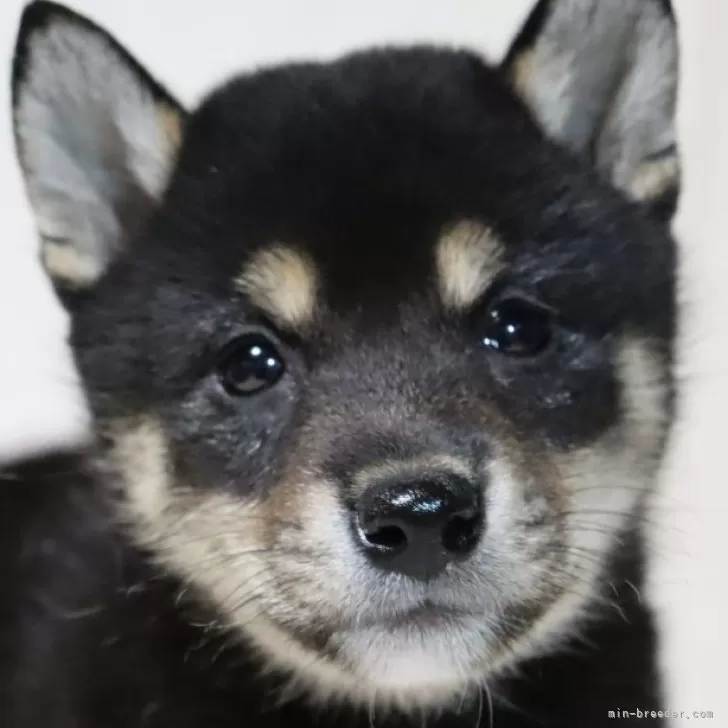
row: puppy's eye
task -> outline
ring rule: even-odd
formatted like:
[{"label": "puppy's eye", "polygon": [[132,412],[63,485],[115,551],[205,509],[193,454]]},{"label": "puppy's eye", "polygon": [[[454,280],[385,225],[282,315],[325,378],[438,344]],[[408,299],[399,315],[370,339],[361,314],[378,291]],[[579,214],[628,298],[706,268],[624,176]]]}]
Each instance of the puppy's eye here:
[{"label": "puppy's eye", "polygon": [[533,357],[545,350],[550,344],[553,332],[553,322],[550,312],[539,306],[523,299],[515,298],[502,299],[488,307],[478,326],[478,335],[482,343],[488,348],[508,356],[521,357]]},{"label": "puppy's eye", "polygon": [[241,336],[228,344],[220,354],[217,367],[218,376],[224,388],[229,394],[237,396],[253,395],[273,386],[279,381],[285,370],[284,361],[275,344],[265,335],[258,333],[249,333]]}]

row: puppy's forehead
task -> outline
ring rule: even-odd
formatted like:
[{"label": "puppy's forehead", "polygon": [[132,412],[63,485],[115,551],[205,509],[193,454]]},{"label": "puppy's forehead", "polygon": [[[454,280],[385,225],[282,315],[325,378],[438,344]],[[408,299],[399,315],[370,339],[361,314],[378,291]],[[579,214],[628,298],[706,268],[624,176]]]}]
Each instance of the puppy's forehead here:
[{"label": "puppy's forehead", "polygon": [[[498,274],[527,263],[523,277],[537,269],[540,282],[566,267],[603,279],[602,289],[650,290],[643,277],[660,273],[654,264],[637,272],[615,264],[613,251],[628,246],[641,256],[653,249],[652,234],[641,222],[635,236],[635,217],[616,194],[594,173],[543,135],[525,108],[495,70],[466,54],[403,52],[394,56],[365,56],[329,65],[303,65],[239,78],[207,99],[186,123],[182,150],[165,204],[159,243],[178,267],[208,273],[215,294],[228,300],[231,289],[284,327],[302,331],[325,312],[363,309],[381,322],[401,304],[417,297],[439,308],[464,310],[478,300]],[[602,309],[605,319],[616,317],[607,308],[622,305],[615,296]],[[583,299],[594,296],[594,286],[584,286]],[[571,284],[568,300],[582,294]]]},{"label": "puppy's forehead", "polygon": [[[413,241],[413,245],[430,258],[429,265],[419,256],[412,255],[412,261],[403,260],[404,265],[378,257],[367,264],[362,259],[361,250],[357,256],[351,250],[351,258],[360,262],[359,273],[369,271],[369,276],[358,275],[357,289],[370,298],[378,292],[391,297],[393,291],[404,301],[415,292],[424,292],[443,309],[464,310],[477,301],[501,269],[504,249],[495,233],[486,225],[476,220],[464,219],[443,227],[429,245],[424,241]],[[351,263],[347,256],[323,259],[322,251],[310,251],[303,247],[275,241],[256,250],[245,258],[233,280],[233,287],[242,294],[259,310],[284,329],[304,331],[311,328],[341,291],[341,277],[346,277],[347,271],[336,261]],[[425,267],[418,276],[411,276],[413,268],[421,268]],[[384,291],[385,280],[395,284]],[[382,268],[390,266],[386,273]]]},{"label": "puppy's forehead", "polygon": [[541,165],[534,162],[544,140],[526,110],[496,72],[468,54],[427,51],[402,51],[388,55],[366,55],[331,64],[295,66],[239,78],[207,99],[189,121],[174,187],[182,190],[186,210],[203,209],[208,220],[219,221],[269,245],[276,240],[321,250],[328,244],[332,258],[347,248],[386,251],[390,258],[415,254],[413,241],[436,240],[442,226],[499,206],[529,176],[537,177]]}]

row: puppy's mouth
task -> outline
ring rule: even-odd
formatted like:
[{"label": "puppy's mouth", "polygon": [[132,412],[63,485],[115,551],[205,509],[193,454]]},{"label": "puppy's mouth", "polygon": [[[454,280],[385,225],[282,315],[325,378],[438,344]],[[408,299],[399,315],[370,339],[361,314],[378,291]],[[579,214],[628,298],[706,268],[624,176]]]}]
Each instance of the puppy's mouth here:
[{"label": "puppy's mouth", "polygon": [[[357,604],[358,609],[326,617],[320,612],[318,621],[311,610],[299,611],[295,620],[274,621],[286,639],[276,641],[273,646],[282,650],[279,654],[283,664],[296,665],[303,659],[307,665],[317,665],[314,677],[318,690],[342,691],[368,704],[372,699],[403,704],[442,704],[480,680],[499,648],[496,610],[482,599],[476,603],[453,589],[446,593],[432,585],[416,594],[393,590],[386,594],[373,594],[367,604]],[[300,659],[291,664],[290,651],[300,649]]]},{"label": "puppy's mouth", "polygon": [[359,624],[355,629],[338,632],[328,642],[335,660],[363,691],[385,698],[423,701],[423,696],[431,696],[435,702],[442,702],[470,683],[479,676],[495,645],[492,634],[483,628],[483,620],[472,612],[430,603],[423,603],[415,607]]},{"label": "puppy's mouth", "polygon": [[457,626],[467,619],[475,616],[472,611],[438,604],[426,599],[422,604],[399,611],[393,614],[383,615],[377,618],[372,617],[357,621],[356,628],[379,628],[385,630],[398,630],[410,628],[425,631]]}]

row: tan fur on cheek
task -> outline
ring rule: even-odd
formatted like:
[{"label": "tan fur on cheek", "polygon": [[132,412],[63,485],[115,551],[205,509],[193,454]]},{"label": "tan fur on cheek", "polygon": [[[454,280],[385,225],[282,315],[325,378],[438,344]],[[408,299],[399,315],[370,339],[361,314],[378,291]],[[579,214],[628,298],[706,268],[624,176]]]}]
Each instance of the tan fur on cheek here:
[{"label": "tan fur on cheek", "polygon": [[444,233],[437,246],[436,253],[436,264],[441,298],[446,307],[458,310],[464,309],[475,303],[495,277],[501,268],[502,245],[491,231],[480,223],[466,220],[458,223]]},{"label": "tan fur on cheek", "polygon": [[[214,605],[222,618],[260,654],[262,671],[282,671],[291,678],[287,688],[278,696],[281,701],[302,693],[317,703],[346,700],[367,704],[375,698],[370,684],[362,685],[362,680],[325,656],[315,653],[280,626],[280,621],[308,626],[312,620],[322,621],[325,613],[311,607],[318,597],[322,606],[337,588],[343,591],[332,599],[342,601],[346,584],[322,582],[322,566],[317,559],[284,557],[276,564],[277,550],[287,547],[285,535],[276,545],[264,545],[264,534],[281,526],[280,501],[268,515],[259,505],[221,493],[202,493],[173,483],[167,464],[166,446],[162,427],[150,417],[117,429],[113,456],[121,472],[130,531],[135,541],[150,549],[160,566],[180,576],[185,583],[193,586]],[[321,530],[332,529],[330,539],[333,544],[342,535],[340,518],[335,518],[332,489],[322,482],[299,486],[309,504],[316,501],[318,512],[305,511],[314,520],[307,529],[290,531],[297,549],[316,549],[321,541]],[[295,608],[300,596],[305,608]]]},{"label": "tan fur on cheek", "polygon": [[234,283],[236,288],[249,298],[251,302],[283,327],[299,331],[311,324],[315,316],[318,281],[317,271],[312,261],[301,252],[280,243],[256,252],[246,264],[243,270]]},{"label": "tan fur on cheek", "polygon": [[557,457],[556,462],[568,500],[561,515],[568,558],[567,562],[558,568],[557,576],[564,586],[563,594],[524,637],[514,642],[499,669],[519,656],[531,656],[547,650],[578,629],[581,620],[588,617],[595,605],[599,605],[610,596],[600,579],[602,568],[631,516],[654,486],[659,469],[661,451],[669,423],[667,363],[648,342],[637,337],[625,337],[620,344],[616,363],[617,375],[622,386],[621,418],[619,423],[596,443],[586,448]]},{"label": "tan fur on cheek", "polygon": [[171,482],[171,477],[168,471],[168,453],[162,426],[153,417],[141,417],[133,420],[120,421],[113,424],[109,433],[115,444],[112,454],[114,465],[120,469],[123,481],[123,490],[129,506],[135,514],[144,520],[154,521],[161,516],[167,504]]},{"label": "tan fur on cheek", "polygon": [[112,436],[115,443],[111,458],[120,475],[122,495],[122,518],[126,521],[131,537],[139,544],[150,549],[160,565],[201,588],[233,623],[256,615],[259,608],[253,598],[263,582],[268,578],[269,566],[266,550],[260,539],[266,527],[256,503],[242,500],[221,492],[206,492],[175,483],[169,466],[168,449],[162,426],[151,417],[116,425]]},{"label": "tan fur on cheek", "polygon": [[[311,603],[317,564],[310,560],[280,559],[282,571],[276,569],[277,549],[284,549],[287,543],[265,543],[273,530],[284,531],[280,501],[269,513],[257,503],[244,501],[224,493],[199,491],[174,483],[168,464],[167,446],[162,426],[152,416],[133,421],[117,423],[110,434],[115,443],[111,458],[122,479],[123,516],[133,540],[151,551],[157,563],[200,591],[216,608],[222,618],[248,640],[261,656],[261,669],[276,669],[291,672],[291,690],[296,693],[302,680],[312,697],[323,701],[359,692],[357,680],[328,659],[312,652],[275,623],[287,616],[305,622],[316,616],[310,613],[295,615],[290,597],[297,595],[296,582]],[[296,529],[292,536],[298,548],[315,548],[317,541],[309,528],[310,543],[306,544],[306,536]],[[305,489],[309,496],[316,496],[316,486]],[[331,512],[320,523],[332,522]],[[330,491],[322,485],[319,493],[324,495]]]}]

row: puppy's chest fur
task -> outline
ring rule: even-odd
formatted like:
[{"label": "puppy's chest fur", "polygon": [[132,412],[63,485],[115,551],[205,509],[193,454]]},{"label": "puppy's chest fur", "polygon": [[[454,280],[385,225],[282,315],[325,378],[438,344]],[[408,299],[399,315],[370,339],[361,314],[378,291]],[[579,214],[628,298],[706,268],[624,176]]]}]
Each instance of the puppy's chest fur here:
[{"label": "puppy's chest fur", "polygon": [[423,725],[439,728],[481,727],[526,728],[545,726],[600,728],[615,723],[610,711],[653,710],[661,701],[652,615],[639,596],[644,562],[637,528],[627,533],[608,570],[609,604],[557,653],[522,663],[517,674],[489,681],[488,691],[457,702],[449,710],[405,716],[376,709],[371,712],[334,704],[319,706],[292,690],[285,677],[265,670],[254,650],[225,629],[215,613],[195,597],[193,589],[159,569],[127,540],[115,521],[106,485],[90,476],[80,456],[60,455],[20,465],[4,473],[0,497],[0,574],[4,588],[0,628],[0,723],[15,728],[73,728],[146,726],[162,728],[328,726],[406,728]]}]

